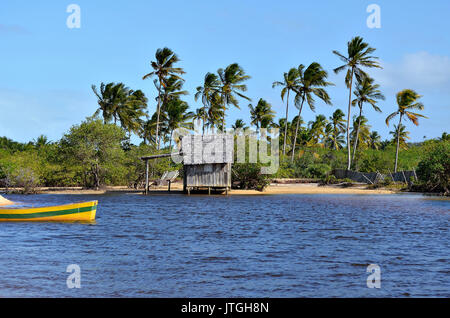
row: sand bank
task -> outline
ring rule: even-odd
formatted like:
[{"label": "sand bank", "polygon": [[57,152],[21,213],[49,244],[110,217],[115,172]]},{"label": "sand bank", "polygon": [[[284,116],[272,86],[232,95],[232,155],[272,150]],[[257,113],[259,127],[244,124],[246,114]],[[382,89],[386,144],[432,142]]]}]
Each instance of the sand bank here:
[{"label": "sand bank", "polygon": [[357,187],[350,187],[346,188],[338,186],[319,186],[318,184],[310,183],[305,184],[272,184],[267,187],[263,192],[252,190],[232,190],[230,194],[239,195],[249,195],[282,194],[391,194],[396,193],[390,190],[378,189],[366,189],[365,186]]},{"label": "sand bank", "polygon": [[[228,193],[231,195],[260,195],[283,194],[392,194],[397,192],[385,189],[366,189],[365,185],[349,187],[343,187],[336,185],[320,186],[316,183],[282,184],[275,183],[270,185],[262,192],[254,190],[232,190]],[[98,190],[88,190],[80,188],[40,188],[38,193],[61,194],[88,195],[99,195],[109,193],[128,193],[141,194],[143,190],[136,190],[125,187],[116,186]],[[167,186],[163,186],[159,187],[151,187],[150,194],[162,194],[167,193]],[[173,194],[182,192],[183,187],[181,182],[172,183],[171,189]],[[0,205],[2,204],[2,200],[0,198]],[[3,200],[9,201],[3,198]]]},{"label": "sand bank", "polygon": [[6,199],[0,195],[0,206],[3,206],[15,204],[13,202]]}]

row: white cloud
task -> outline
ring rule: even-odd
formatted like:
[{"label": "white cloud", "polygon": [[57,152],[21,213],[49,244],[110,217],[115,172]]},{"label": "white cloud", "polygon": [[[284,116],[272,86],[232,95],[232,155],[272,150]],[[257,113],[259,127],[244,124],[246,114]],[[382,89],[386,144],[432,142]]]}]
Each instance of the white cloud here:
[{"label": "white cloud", "polygon": [[383,87],[397,91],[407,88],[411,88],[421,93],[428,91],[429,92],[450,93],[450,57],[446,56],[434,55],[427,52],[418,52],[411,54],[407,54],[397,63],[393,63],[382,61],[383,69],[379,69],[372,71],[374,77]]}]

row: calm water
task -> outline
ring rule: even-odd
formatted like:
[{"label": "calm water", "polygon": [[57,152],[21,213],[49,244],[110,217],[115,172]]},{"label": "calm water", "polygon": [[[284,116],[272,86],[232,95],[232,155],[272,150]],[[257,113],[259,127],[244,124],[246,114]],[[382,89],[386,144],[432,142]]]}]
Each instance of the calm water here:
[{"label": "calm water", "polygon": [[[7,196],[12,200],[38,204],[57,204],[95,199],[99,200],[97,224],[25,223],[0,223],[0,296],[91,297],[332,297],[386,297],[429,296],[450,297],[450,201],[433,199],[414,195],[369,196],[345,195],[297,195],[213,197],[172,195],[147,197],[130,194],[87,196],[43,195],[35,196]],[[368,263],[381,266],[381,289],[369,289],[366,285]],[[68,289],[66,268],[70,264],[78,264],[81,268],[81,289]]]}]

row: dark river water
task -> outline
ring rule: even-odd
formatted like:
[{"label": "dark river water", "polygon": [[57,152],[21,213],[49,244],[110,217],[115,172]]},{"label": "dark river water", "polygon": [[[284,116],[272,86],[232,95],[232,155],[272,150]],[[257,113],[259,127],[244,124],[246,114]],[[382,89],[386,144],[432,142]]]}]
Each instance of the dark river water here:
[{"label": "dark river water", "polygon": [[[96,224],[58,223],[0,223],[0,297],[287,297],[450,297],[450,201],[415,195],[284,195],[262,196],[185,196],[176,194],[145,197],[134,193],[98,196],[48,195],[27,196],[11,195],[9,199],[28,203],[49,205],[90,200],[99,200]],[[69,289],[66,282],[70,274],[66,270],[69,264],[77,264],[81,270],[81,289]],[[381,271],[381,288],[367,288],[368,264],[377,264]]]}]

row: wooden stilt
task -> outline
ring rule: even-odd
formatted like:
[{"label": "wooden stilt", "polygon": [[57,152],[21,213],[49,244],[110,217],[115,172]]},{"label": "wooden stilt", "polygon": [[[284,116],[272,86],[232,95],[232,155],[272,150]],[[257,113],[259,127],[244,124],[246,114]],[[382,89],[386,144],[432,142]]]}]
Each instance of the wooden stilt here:
[{"label": "wooden stilt", "polygon": [[211,187],[208,187],[208,195],[211,195]]},{"label": "wooden stilt", "polygon": [[146,173],[145,190],[145,194],[147,195],[149,191],[149,163],[147,159],[146,161]]}]

